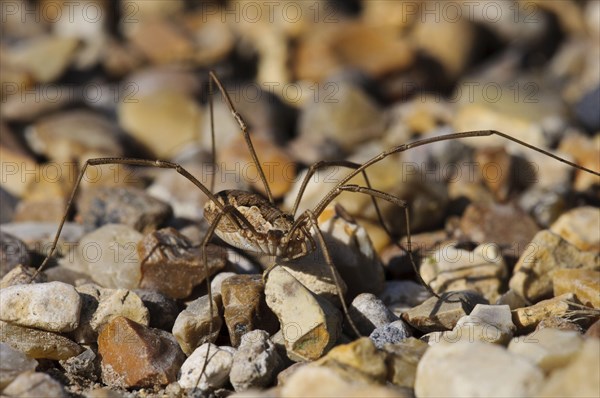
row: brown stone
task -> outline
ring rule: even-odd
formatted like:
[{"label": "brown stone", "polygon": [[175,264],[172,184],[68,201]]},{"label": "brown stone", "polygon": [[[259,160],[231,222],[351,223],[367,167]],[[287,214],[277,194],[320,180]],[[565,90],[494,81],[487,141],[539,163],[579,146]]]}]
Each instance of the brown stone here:
[{"label": "brown stone", "polygon": [[223,312],[221,295],[213,295],[213,313],[210,312],[210,304],[208,294],[189,303],[188,307],[178,315],[173,326],[172,332],[183,351],[189,355],[198,347],[206,343],[214,343],[219,335],[222,324],[222,314]]},{"label": "brown stone", "polygon": [[388,368],[388,381],[400,387],[414,388],[417,366],[420,359],[428,348],[428,344],[412,337],[395,344],[387,344],[383,349],[389,353],[386,363]]},{"label": "brown stone", "polygon": [[315,365],[325,366],[334,370],[343,377],[350,380],[361,380],[370,383],[385,383],[387,376],[387,369],[386,364],[387,352],[378,350],[370,338],[364,337],[351,343],[338,346],[333,348],[327,355],[315,362]]},{"label": "brown stone", "polygon": [[462,291],[460,292],[451,292],[441,294],[441,300],[433,296],[420,305],[413,308],[402,314],[402,319],[417,329],[425,333],[449,330],[453,329],[460,318],[470,313],[477,304],[488,304],[487,300],[474,291]]},{"label": "brown stone", "polygon": [[547,230],[539,231],[527,247],[514,268],[513,275],[509,282],[510,288],[529,301],[535,302],[541,299],[551,297],[553,290],[553,274],[560,269],[577,269],[600,270],[600,255],[594,252],[582,251],[559,236]]},{"label": "brown stone", "polygon": [[[558,149],[561,152],[567,153],[572,156],[577,164],[592,170],[600,170],[600,137],[597,136],[593,138],[585,136],[581,134],[569,134],[562,140]],[[595,185],[599,184],[600,179],[599,177],[581,170],[575,170],[576,175],[574,183],[574,188],[579,191],[584,191]]]},{"label": "brown stone", "polygon": [[[193,288],[203,282],[206,277],[206,269],[202,260],[201,249],[193,246],[190,240],[173,228],[165,228],[153,232],[145,236],[137,245],[138,254],[141,261],[142,278],[140,284],[141,289],[155,290],[171,298],[180,299],[189,296]],[[210,276],[224,268],[226,261],[226,252],[215,245],[207,245],[208,272]]]},{"label": "brown stone", "polygon": [[102,358],[102,379],[105,384],[115,387],[152,387],[156,385],[165,385],[176,380],[178,371],[186,357],[171,334],[157,329],[149,328],[123,317],[116,317],[100,333],[98,339],[98,350]]},{"label": "brown stone", "polygon": [[487,147],[478,149],[475,153],[475,159],[484,183],[493,194],[496,200],[503,203],[508,197],[510,190],[511,162],[511,158],[504,147]]},{"label": "brown stone", "polygon": [[502,254],[518,258],[523,253],[539,229],[534,220],[522,210],[512,203],[505,204],[489,203],[473,203],[468,206],[463,215],[460,222],[460,227],[463,233],[471,240],[478,243],[497,243],[503,250]]},{"label": "brown stone", "polygon": [[31,358],[42,358],[54,360],[63,360],[77,355],[84,351],[82,347],[71,340],[59,334],[20,326],[0,321],[0,341],[24,353]]},{"label": "brown stone", "polygon": [[[517,327],[518,332],[527,332],[533,330],[542,320],[553,317],[568,317],[569,314],[581,309],[582,306],[579,304],[574,294],[570,293],[550,299],[541,301],[534,305],[527,307],[517,309],[512,311],[512,316],[513,322]],[[579,314],[582,316],[586,314]]]},{"label": "brown stone", "polygon": [[560,269],[553,273],[553,281],[554,295],[559,296],[568,293],[574,293],[579,301],[586,306],[591,306],[595,308],[600,308],[600,272],[591,270],[577,269]]},{"label": "brown stone", "polygon": [[221,290],[224,309],[224,317],[229,333],[231,343],[235,348],[240,344],[242,335],[252,330],[259,329],[266,331],[270,334],[274,334],[279,328],[279,324],[275,315],[266,304],[264,293],[264,286],[261,275],[236,275],[226,279],[222,284]]},{"label": "brown stone", "polygon": [[581,250],[588,251],[600,251],[600,212],[597,207],[587,206],[583,206],[571,210],[565,213],[556,220],[550,227],[550,231],[560,236]]},{"label": "brown stone", "polygon": [[152,19],[139,24],[131,37],[132,44],[149,59],[155,63],[163,63],[184,60],[190,58],[193,54],[193,42],[189,39],[173,24],[164,19]]}]

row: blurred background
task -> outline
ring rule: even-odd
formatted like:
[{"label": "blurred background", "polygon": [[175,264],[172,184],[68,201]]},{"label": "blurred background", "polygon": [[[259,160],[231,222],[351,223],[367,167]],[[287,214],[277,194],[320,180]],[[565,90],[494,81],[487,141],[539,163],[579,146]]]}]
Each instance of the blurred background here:
[{"label": "blurred background", "polygon": [[[125,1],[6,1],[0,2],[2,23],[1,58],[1,222],[56,223],[62,216],[67,198],[81,166],[89,157],[125,156],[178,161],[207,185],[215,177],[216,189],[235,188],[264,191],[237,125],[218,93],[215,97],[216,171],[211,166],[208,70],[215,70],[239,111],[250,126],[254,144],[277,202],[284,208],[291,209],[307,166],[319,160],[347,159],[362,162],[384,150],[420,138],[461,131],[493,128],[598,171],[600,167],[600,1],[551,1],[211,1],[155,0]],[[410,201],[413,232],[430,231],[437,238],[459,237],[469,241],[503,243],[508,255],[516,258],[538,230],[549,226],[561,213],[575,206],[599,203],[597,179],[504,139],[493,137],[439,143],[392,156],[367,170],[374,187]],[[87,194],[100,187],[132,186],[169,203],[175,216],[162,223],[179,226],[202,219],[203,194],[173,171],[112,166],[90,171],[84,179],[78,209],[70,216],[81,222]],[[378,224],[368,196],[344,194],[338,200],[367,227],[377,250],[383,254],[391,242]],[[346,171],[331,167],[317,174],[308,187],[299,210],[314,206]],[[397,234],[404,234],[402,211],[383,205],[385,219]]]}]

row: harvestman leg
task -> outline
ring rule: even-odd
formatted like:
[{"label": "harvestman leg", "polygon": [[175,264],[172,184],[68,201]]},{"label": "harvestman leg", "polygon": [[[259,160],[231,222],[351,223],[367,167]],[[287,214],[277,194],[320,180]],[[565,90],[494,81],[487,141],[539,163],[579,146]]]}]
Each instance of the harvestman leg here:
[{"label": "harvestman leg", "polygon": [[[29,280],[34,280],[37,275],[44,270],[48,262],[55,252],[59,238],[69,213],[73,205],[74,199],[84,176],[88,166],[96,166],[114,164],[119,164],[137,166],[155,167],[175,170],[195,185],[207,195],[207,197],[223,210],[225,206],[221,204],[211,192],[197,179],[180,165],[172,162],[158,160],[154,161],[153,160],[129,158],[111,157],[113,158],[100,158],[88,159],[80,171],[79,175],[72,190],[63,216],[61,220],[49,252],[40,266]],[[243,215],[236,210],[234,213],[237,217],[229,216],[231,221],[240,227],[240,221],[252,231],[256,233],[255,229]]]}]

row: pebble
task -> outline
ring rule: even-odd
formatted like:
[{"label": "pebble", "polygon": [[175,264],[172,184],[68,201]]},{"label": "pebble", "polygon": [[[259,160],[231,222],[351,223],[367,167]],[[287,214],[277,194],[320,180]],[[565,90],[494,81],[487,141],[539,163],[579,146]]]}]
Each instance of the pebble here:
[{"label": "pebble", "polygon": [[149,312],[138,295],[133,292],[126,289],[106,289],[91,285],[85,285],[77,288],[80,293],[90,292],[93,296],[95,288],[99,291],[97,306],[93,312],[90,319],[86,319],[89,326],[95,333],[99,333],[105,325],[115,318],[121,316],[140,324],[147,326],[149,323]]},{"label": "pebble", "polygon": [[579,301],[583,304],[600,310],[600,272],[591,270],[579,269],[560,269],[553,272],[552,279],[554,296],[559,296],[568,293],[574,293]]},{"label": "pebble", "polygon": [[35,269],[31,267],[27,267],[20,265],[18,265],[5,275],[0,281],[0,289],[6,288],[10,286],[21,285],[25,285],[31,283],[40,283],[47,282],[47,279],[45,273],[41,273],[36,276],[33,280],[31,279],[35,273]]},{"label": "pebble", "polygon": [[320,298],[306,288],[289,273],[280,267],[276,267],[270,273],[265,287],[266,303],[278,317],[285,341],[285,345],[290,359],[299,360],[314,360],[325,354],[335,343],[341,332],[342,317],[339,311],[326,300]]},{"label": "pebble", "polygon": [[33,397],[56,398],[67,398],[70,396],[59,382],[46,373],[29,371],[21,374],[10,384],[3,390],[3,395],[10,397]]},{"label": "pebble", "polygon": [[15,267],[20,264],[24,266],[29,266],[31,263],[30,255],[26,245],[16,237],[0,229],[0,278],[4,277],[5,275]]},{"label": "pebble", "polygon": [[171,217],[172,209],[168,204],[154,198],[141,189],[130,187],[112,187],[107,186],[91,189],[83,192],[77,203],[78,209],[78,215],[87,232],[92,231],[107,224],[123,224],[143,233],[147,233],[153,231]]},{"label": "pebble", "polygon": [[[185,389],[193,389],[197,388],[203,391],[220,388],[227,383],[233,364],[233,354],[227,350],[222,349],[211,343],[204,343],[193,351],[193,352],[186,360],[181,367],[179,374],[178,382],[181,387]],[[199,377],[205,361],[207,349],[209,352],[209,360],[204,373],[201,378]]]},{"label": "pebble", "polygon": [[570,314],[577,314],[583,318],[585,314],[580,311],[581,306],[573,293],[568,293],[563,295],[555,297],[551,299],[541,301],[531,306],[520,308],[512,312],[513,322],[519,332],[529,331],[534,329],[542,320],[554,317],[563,317],[568,318]]},{"label": "pebble", "polygon": [[[173,299],[181,299],[189,296],[193,288],[203,282],[207,277],[201,254],[201,248],[195,247],[190,240],[173,228],[167,228],[152,232],[144,237],[137,245],[138,256],[141,260],[142,268],[142,278],[139,286],[144,289],[155,290]],[[207,266],[209,275],[216,273],[225,267],[226,259],[226,251],[215,245],[208,245],[206,250],[208,262]]]},{"label": "pebble", "polygon": [[241,342],[237,350],[233,356],[233,362],[229,376],[231,383],[236,391],[243,391],[253,388],[264,388],[271,385],[277,373],[283,365],[283,361],[279,356],[274,344],[269,339],[269,334],[262,330],[253,330],[248,332],[241,337]]},{"label": "pebble", "polygon": [[213,296],[222,295],[222,286],[224,281],[232,276],[239,275],[234,272],[220,272],[213,276],[211,280],[211,291],[213,295]]},{"label": "pebble", "polygon": [[53,332],[66,332],[73,331],[79,324],[79,318],[81,310],[81,299],[73,286],[60,282],[36,283],[35,284],[11,286],[0,290],[0,320],[22,326],[30,327]]},{"label": "pebble", "polygon": [[27,356],[20,351],[13,348],[9,345],[5,343],[0,343],[0,356],[3,362],[3,365],[0,369],[0,390],[2,390],[22,373],[29,371],[34,371],[38,364],[38,361]]},{"label": "pebble", "polygon": [[82,347],[71,340],[59,334],[20,326],[0,321],[0,341],[22,352],[31,358],[41,358],[53,360],[63,360],[79,354],[83,351]]},{"label": "pebble", "polygon": [[190,96],[184,93],[168,89],[158,90],[148,95],[135,95],[136,101],[124,101],[119,104],[118,113],[119,124],[127,132],[152,152],[156,158],[168,159],[176,153],[182,146],[199,138],[199,130],[202,120],[202,113],[196,101]]},{"label": "pebble", "polygon": [[478,246],[472,251],[460,249],[451,244],[444,245],[426,257],[422,263],[420,270],[423,280],[437,293],[460,290],[473,290],[478,292],[491,302],[495,302],[499,297],[508,276],[508,268],[500,252],[500,248],[495,244],[486,243]]},{"label": "pebble", "polygon": [[140,52],[153,63],[159,64],[185,61],[190,59],[194,51],[193,43],[190,37],[184,33],[181,26],[167,19],[157,18],[143,20],[135,29],[130,30],[129,39],[134,48]]},{"label": "pebble", "polygon": [[519,308],[525,307],[531,304],[517,293],[513,290],[509,289],[509,290],[505,292],[500,296],[496,302],[497,305],[508,305],[512,311]]},{"label": "pebble", "polygon": [[573,331],[564,331],[555,329],[545,328],[525,336],[521,336],[512,340],[508,347],[509,351],[526,358],[539,367],[544,371],[548,373],[569,363],[578,353],[583,344],[584,340],[579,332]]},{"label": "pebble", "polygon": [[277,318],[266,304],[264,293],[264,285],[261,275],[234,275],[223,281],[221,289],[224,312],[224,319],[228,329],[231,343],[235,348],[239,345],[244,335],[256,329],[260,328],[270,334],[274,334],[279,328],[279,324]]},{"label": "pebble", "polygon": [[41,178],[34,184],[29,184],[23,193],[22,199],[17,206],[14,217],[15,222],[33,221],[42,222],[53,222],[58,223],[63,217],[70,188],[66,169],[70,164],[66,162],[62,162],[63,167],[59,166],[55,163],[41,164],[38,168],[40,174],[45,172],[40,170],[53,170],[55,178],[47,177]]},{"label": "pebble", "polygon": [[402,312],[419,305],[432,296],[420,283],[408,280],[393,280],[391,281],[386,281],[385,283],[383,292],[378,296],[392,312],[398,316]]},{"label": "pebble", "polygon": [[418,365],[415,383],[415,395],[419,397],[437,397],[441,396],[464,397],[521,397],[534,395],[544,382],[544,374],[539,368],[524,358],[512,353],[497,345],[478,342],[458,342],[453,344],[437,344],[431,347],[426,351]]},{"label": "pebble", "polygon": [[171,331],[175,321],[180,311],[179,306],[177,302],[155,291],[139,289],[132,291],[141,299],[143,304],[148,310],[150,318],[149,325],[151,327],[167,331]]},{"label": "pebble", "polygon": [[328,367],[322,367],[304,366],[296,371],[281,388],[280,393],[281,398],[287,398],[306,397],[317,398],[326,397],[330,398],[341,397],[369,397],[392,398],[407,398],[410,396],[397,390],[379,385],[375,385],[364,383],[360,383],[355,380],[349,380]]},{"label": "pebble", "polygon": [[593,397],[600,396],[600,357],[597,355],[600,350],[600,340],[596,339],[586,339],[578,353],[566,366],[551,373],[544,384],[542,388],[538,393],[538,397],[549,397],[586,396]]},{"label": "pebble", "polygon": [[[338,81],[328,85],[335,87],[337,91],[333,95],[325,89],[326,83],[320,84],[321,89],[320,95],[327,96],[333,96],[330,101],[310,101],[301,113],[298,124],[299,134],[297,141],[306,141],[315,152],[323,149],[323,144],[327,142],[333,143],[344,152],[348,153],[359,144],[368,140],[378,138],[384,133],[385,119],[377,104],[359,87],[347,81]],[[318,160],[329,160],[321,155],[327,154],[294,151],[301,160],[308,164],[312,163]]]},{"label": "pebble", "polygon": [[[16,237],[26,244],[30,251],[43,252],[48,250],[53,240],[59,224],[53,222],[15,222],[2,225],[2,230]],[[63,250],[63,253],[69,253],[68,249],[73,247],[80,240],[84,233],[83,227],[77,223],[71,222],[66,222],[64,226],[58,241],[57,250]]]},{"label": "pebble", "polygon": [[512,277],[509,282],[510,288],[529,301],[535,302],[552,295],[553,288],[552,279],[553,273],[560,269],[585,269],[592,270],[600,268],[600,254],[592,252],[582,251],[559,236],[547,230],[543,230],[536,235],[521,256],[514,269]]},{"label": "pebble", "polygon": [[550,231],[561,237],[582,251],[600,251],[600,234],[597,232],[600,231],[600,213],[596,207],[588,206],[584,206],[573,209],[562,215],[549,227]]},{"label": "pebble", "polygon": [[[35,123],[26,129],[25,136],[29,145],[38,155],[42,155],[55,162],[72,162],[76,160],[85,161],[88,157],[111,156],[123,156],[123,150],[117,134],[116,125],[107,118],[98,113],[86,110],[69,110],[38,119]],[[71,178],[75,178],[74,174]]]},{"label": "pebble", "polygon": [[136,248],[138,243],[144,236],[129,226],[118,224],[107,224],[82,237],[77,248],[77,256],[82,262],[83,270],[90,275],[95,282],[106,288],[117,288],[134,289],[138,287],[141,279],[141,267]]},{"label": "pebble", "polygon": [[78,384],[86,384],[87,380],[95,382],[99,380],[101,371],[100,368],[100,358],[92,349],[88,348],[80,354],[59,362],[60,364],[65,371],[68,378]]},{"label": "pebble", "polygon": [[[593,137],[588,137],[581,134],[568,134],[561,142],[558,150],[562,152],[571,155],[576,163],[591,170],[600,170],[600,165],[598,161],[600,154],[600,138],[597,134]],[[599,177],[587,172],[575,170],[575,179],[573,186],[576,191],[586,191],[599,183]],[[595,218],[597,221],[597,214]]]},{"label": "pebble", "polygon": [[[496,201],[501,202],[505,202],[508,198],[511,188],[511,171],[514,166],[510,154],[507,153],[506,148],[502,147],[488,147],[486,148],[479,148],[475,151],[474,160],[477,164],[478,172],[487,188],[492,192]],[[494,169],[493,173],[490,168]]]},{"label": "pebble", "polygon": [[355,297],[348,309],[349,315],[362,335],[369,335],[377,328],[390,324],[398,319],[385,305],[383,302],[374,295],[370,293],[362,293]]},{"label": "pebble", "polygon": [[477,304],[470,314],[461,318],[451,332],[445,333],[446,341],[469,341],[467,342],[479,341],[503,345],[508,344],[516,330],[516,328],[512,321],[511,311],[509,305],[487,305]]},{"label": "pebble", "polygon": [[585,335],[589,337],[593,337],[598,338],[600,339],[600,319],[599,319],[590,326],[586,332]]},{"label": "pebble", "polygon": [[[18,203],[17,197],[13,196],[9,191],[4,189],[4,187],[0,187],[0,224],[8,223],[12,221],[14,217],[15,209]],[[8,176],[5,180],[5,184],[8,183]],[[0,129],[4,127],[0,125]],[[3,152],[1,149],[0,153]],[[0,167],[2,167],[1,164],[0,162]]]},{"label": "pebble", "polygon": [[387,344],[396,344],[411,336],[411,331],[405,322],[400,319],[378,327],[373,330],[369,336],[377,348],[383,348]]},{"label": "pebble", "polygon": [[5,62],[16,67],[27,71],[36,82],[43,83],[48,83],[53,81],[60,77],[69,65],[79,42],[78,39],[71,37],[61,37],[53,35],[41,35],[25,41],[21,45],[10,48],[7,52]]},{"label": "pebble", "polygon": [[89,275],[73,270],[61,265],[60,265],[43,270],[45,271],[41,274],[45,275],[48,281],[56,281],[66,283],[71,285],[76,286],[82,285],[88,283],[94,283]]},{"label": "pebble", "polygon": [[8,193],[17,197],[21,197],[30,184],[35,183],[38,173],[27,174],[22,171],[27,170],[36,170],[38,166],[36,160],[32,157],[30,153],[20,142],[17,135],[11,130],[7,124],[1,122],[0,127],[3,133],[0,139],[0,165],[3,169],[2,189],[7,191]]},{"label": "pebble", "polygon": [[517,206],[511,203],[506,204],[488,203],[472,203],[467,208],[463,214],[460,221],[460,228],[466,237],[472,241],[478,243],[496,243],[502,250],[502,255],[517,258],[523,254],[535,235],[539,230],[533,219]]},{"label": "pebble", "polygon": [[[223,322],[220,315],[223,311],[222,306],[222,301],[213,296],[213,317],[210,313],[209,296],[205,295],[189,303],[186,309],[179,313],[175,321],[172,332],[184,353],[191,355],[196,348],[208,342],[214,342],[217,338]],[[212,334],[208,335],[213,322]]]},{"label": "pebble", "polygon": [[547,228],[566,210],[568,205],[564,194],[545,188],[536,187],[534,186],[523,193],[519,200],[519,206],[534,218],[538,225]]},{"label": "pebble", "polygon": [[176,380],[178,371],[186,357],[171,334],[139,324],[124,317],[119,316],[110,321],[101,331],[98,338],[98,351],[102,358],[102,381],[109,386],[129,388],[136,387],[153,387],[157,385],[165,385]]},{"label": "pebble", "polygon": [[560,317],[560,316],[544,318],[536,327],[535,331],[538,331],[547,328],[560,330],[567,331],[574,331],[583,334],[584,332],[584,328],[574,321]]},{"label": "pebble", "polygon": [[388,354],[388,358],[386,362],[388,369],[388,381],[399,387],[414,388],[417,366],[421,358],[429,347],[428,344],[412,337],[409,337],[402,341],[384,345],[384,349]]},{"label": "pebble", "polygon": [[465,291],[461,292],[455,292],[443,293],[439,299],[433,296],[420,305],[402,314],[402,319],[413,327],[425,333],[439,331],[452,330],[460,318],[470,313],[477,304],[488,304],[487,300],[478,293],[470,291]]}]

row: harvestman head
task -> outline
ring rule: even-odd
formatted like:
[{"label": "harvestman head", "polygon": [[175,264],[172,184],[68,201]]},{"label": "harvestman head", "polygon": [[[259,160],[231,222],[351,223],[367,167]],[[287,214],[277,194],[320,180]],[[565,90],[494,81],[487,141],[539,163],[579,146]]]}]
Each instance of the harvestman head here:
[{"label": "harvestman head", "polygon": [[[434,296],[439,297],[422,279],[412,255],[408,203],[398,197],[372,188],[366,173],[367,168],[393,154],[403,152],[416,147],[442,141],[473,137],[482,137],[496,135],[546,155],[570,166],[598,176],[599,172],[588,169],[501,132],[490,130],[462,132],[420,140],[394,147],[361,164],[348,161],[320,161],[310,166],[302,182],[291,213],[287,213],[277,208],[266,177],[251,140],[247,125],[241,115],[236,111],[230,98],[217,76],[211,71],[209,75],[209,102],[212,144],[212,161],[215,165],[215,147],[212,90],[212,84],[216,84],[232,115],[239,126],[265,189],[266,196],[239,190],[227,190],[214,194],[214,177],[208,187],[178,164],[167,161],[117,157],[111,158],[96,158],[87,160],[81,169],[78,178],[69,198],[65,212],[55,236],[49,253],[30,280],[43,270],[54,253],[63,227],[82,179],[88,166],[115,164],[173,169],[198,187],[209,198],[203,211],[209,227],[200,247],[206,275],[207,294],[212,298],[210,280],[208,276],[206,247],[214,234],[230,245],[243,250],[272,256],[284,260],[291,260],[308,255],[319,247],[330,270],[346,319],[356,334],[360,335],[348,312],[334,265],[322,232],[318,225],[317,218],[333,200],[343,192],[353,192],[370,196],[381,224],[392,240],[398,244],[383,220],[376,199],[387,201],[403,209],[406,223],[406,250],[417,278]],[[306,210],[296,217],[301,198],[312,175],[320,169],[332,166],[344,167],[350,170],[321,200],[313,209]],[[365,186],[349,184],[350,179],[360,174],[364,177]],[[205,372],[209,356],[208,350],[198,382]],[[273,262],[264,272],[263,278],[268,278],[268,272],[277,264]],[[214,314],[213,301],[209,299],[210,312]],[[210,324],[209,337],[214,332]]]}]

